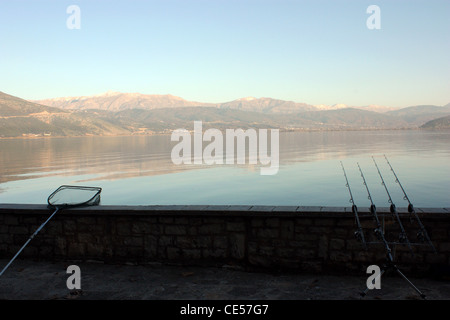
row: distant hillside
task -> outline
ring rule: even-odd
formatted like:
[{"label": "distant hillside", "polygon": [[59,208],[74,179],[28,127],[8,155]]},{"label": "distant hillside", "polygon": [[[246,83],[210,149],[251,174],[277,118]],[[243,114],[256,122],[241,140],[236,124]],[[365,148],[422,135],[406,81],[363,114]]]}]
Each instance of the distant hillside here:
[{"label": "distant hillside", "polygon": [[367,111],[371,111],[380,113],[384,113],[389,111],[398,110],[398,108],[396,108],[385,106],[376,105],[360,106],[349,106],[345,104],[335,104],[330,106],[326,105],[316,105],[314,106],[317,110],[318,111],[333,110],[346,109],[350,108],[355,109],[359,109]]},{"label": "distant hillside", "polygon": [[64,111],[57,108],[50,107],[28,102],[28,101],[0,92],[0,116],[5,117],[21,116],[25,116],[33,113],[37,114],[38,113],[68,113]]},{"label": "distant hillside", "polygon": [[399,110],[398,108],[391,107],[385,106],[373,105],[370,105],[366,106],[358,107],[358,108],[363,110],[377,112],[381,113],[385,113],[390,111]]},{"label": "distant hillside", "polygon": [[277,99],[267,98],[258,98],[248,97],[239,99],[229,102],[219,104],[218,108],[225,109],[235,109],[245,111],[260,112],[264,113],[285,114],[289,114],[302,112],[306,111],[317,110],[314,106],[303,103],[298,103],[291,101],[286,101]]},{"label": "distant hillside", "polygon": [[157,131],[166,129],[187,128],[191,128],[194,120],[202,120],[204,124],[204,128],[212,127],[220,129],[231,128],[245,128],[252,127],[257,128],[261,127],[287,129],[357,129],[404,128],[411,127],[408,123],[398,118],[374,112],[349,108],[337,110],[307,112],[292,114],[270,114],[230,109],[222,109],[203,107],[189,107],[185,108],[174,108],[169,112],[165,109],[146,110],[138,109],[122,111],[114,115],[115,120],[123,124],[136,122],[139,119],[138,123],[142,126],[150,128]]},{"label": "distant hillside", "polygon": [[411,125],[399,117],[382,114],[376,112],[363,110],[352,108],[344,108],[346,109],[341,109],[325,111],[321,111],[302,113],[301,116],[305,119],[313,120],[323,125],[346,128],[374,128],[372,129],[385,128],[395,129],[404,128],[410,128]]},{"label": "distant hillside", "polygon": [[422,124],[421,128],[426,129],[450,129],[450,116],[447,116],[429,121],[423,125]]},{"label": "distant hillside", "polygon": [[420,126],[431,120],[441,117],[445,115],[450,115],[450,106],[445,106],[423,105],[418,105],[420,106],[415,106],[403,108],[398,110],[392,111],[387,112],[387,114],[401,118],[411,124],[418,126]]},{"label": "distant hillside", "polygon": [[189,129],[193,127],[193,121],[203,121],[203,129],[212,128],[222,129],[231,128],[279,128],[283,129],[302,128],[306,127],[311,128],[317,127],[317,123],[308,119],[304,119],[299,116],[294,118],[287,115],[272,115],[256,112],[228,109],[223,109],[204,107],[185,107],[183,108],[174,108],[169,111],[165,109],[144,110],[140,109],[126,110],[120,112],[113,115],[114,119],[122,124],[133,123],[134,126],[139,126],[148,128],[154,131],[162,131],[183,128]]},{"label": "distant hillside", "polygon": [[90,134],[95,135],[112,135],[129,133],[129,131],[112,123],[95,116],[86,117],[82,115],[56,108],[44,106],[37,104],[0,92],[0,137],[39,136],[73,136]]}]

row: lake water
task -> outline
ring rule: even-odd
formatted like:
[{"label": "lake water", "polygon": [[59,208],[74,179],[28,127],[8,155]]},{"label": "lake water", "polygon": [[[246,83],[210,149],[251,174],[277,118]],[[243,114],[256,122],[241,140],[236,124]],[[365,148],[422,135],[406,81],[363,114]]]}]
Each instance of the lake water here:
[{"label": "lake water", "polygon": [[357,206],[370,206],[357,165],[358,161],[364,173],[375,204],[380,207],[389,205],[387,195],[371,157],[375,157],[392,198],[397,207],[408,206],[383,156],[386,154],[413,204],[417,207],[450,207],[450,131],[393,130],[384,131],[285,132],[280,134],[280,166],[277,175],[260,175],[259,165],[174,165],[171,160],[171,151],[176,142],[171,142],[170,135],[120,137],[97,137],[18,139],[0,140],[0,203],[25,203],[46,204],[47,197],[58,187],[65,184],[103,187],[102,204],[112,205],[195,204],[218,205],[232,205],[236,204],[259,205],[349,206],[349,196],[340,162],[344,163]]}]

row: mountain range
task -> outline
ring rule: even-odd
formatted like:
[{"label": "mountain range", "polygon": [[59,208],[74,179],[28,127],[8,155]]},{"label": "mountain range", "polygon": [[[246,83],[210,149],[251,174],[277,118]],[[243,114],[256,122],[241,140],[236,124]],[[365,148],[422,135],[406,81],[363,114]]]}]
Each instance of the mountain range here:
[{"label": "mountain range", "polygon": [[308,104],[269,98],[260,98],[248,97],[222,103],[209,103],[190,101],[171,95],[147,95],[136,93],[109,92],[93,96],[56,98],[43,100],[29,101],[0,92],[0,137],[42,136],[120,135],[166,133],[178,128],[192,129],[193,121],[202,120],[204,128],[212,127],[220,129],[233,128],[278,128],[282,130],[348,130],[371,129],[401,129],[427,127],[426,122],[450,115],[450,104],[443,106],[416,106],[399,109],[375,105],[355,107],[339,104],[329,106]]},{"label": "mountain range", "polygon": [[363,106],[349,106],[344,104],[326,105],[313,105],[309,104],[270,98],[264,98],[246,97],[223,103],[210,103],[191,101],[172,95],[149,95],[137,93],[123,93],[110,91],[99,95],[72,97],[66,97],[31,101],[42,105],[72,110],[79,110],[94,109],[112,111],[116,112],[131,109],[143,109],[150,110],[162,108],[195,107],[215,107],[221,109],[235,109],[243,111],[258,112],[276,114],[290,114],[308,111],[320,111],[350,108],[379,112],[386,112],[396,110],[395,108],[375,105]]}]

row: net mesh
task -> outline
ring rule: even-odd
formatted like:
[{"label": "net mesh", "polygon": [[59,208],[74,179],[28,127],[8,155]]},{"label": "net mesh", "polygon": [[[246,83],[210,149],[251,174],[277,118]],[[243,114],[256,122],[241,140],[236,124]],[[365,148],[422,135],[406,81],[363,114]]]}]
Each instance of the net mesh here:
[{"label": "net mesh", "polygon": [[55,207],[61,207],[89,205],[98,205],[100,201],[100,194],[102,189],[97,187],[70,186],[61,186],[54,192],[49,196],[48,201],[48,205]]}]

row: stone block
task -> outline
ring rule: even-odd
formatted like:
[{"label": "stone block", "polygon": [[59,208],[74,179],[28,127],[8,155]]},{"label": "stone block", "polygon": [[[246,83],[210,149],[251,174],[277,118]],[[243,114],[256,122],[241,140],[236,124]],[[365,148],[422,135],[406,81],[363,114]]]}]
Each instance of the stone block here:
[{"label": "stone block", "polygon": [[356,230],[351,230],[347,228],[342,228],[336,227],[334,228],[333,229],[333,233],[337,236],[341,238],[346,239],[352,237],[353,237],[353,232]]},{"label": "stone block", "polygon": [[253,241],[249,241],[248,244],[248,248],[247,246],[248,252],[249,255],[253,255],[258,253],[258,243]]},{"label": "stone block", "polygon": [[369,265],[374,264],[376,260],[374,257],[374,254],[370,251],[360,250],[362,251],[353,252],[354,262],[361,262],[366,263]]},{"label": "stone block", "polygon": [[[258,247],[260,248],[257,251],[258,254],[265,256],[271,256],[275,255],[275,248],[276,247],[263,245]],[[255,253],[257,252],[253,252],[251,253]]]},{"label": "stone block", "polygon": [[198,227],[198,233],[201,235],[214,235],[222,232],[223,230],[224,225],[220,224],[207,224]]},{"label": "stone block", "polygon": [[[236,259],[242,259],[246,256],[245,236],[244,234],[231,234],[230,236],[230,240],[231,256]],[[222,249],[220,248],[214,248],[217,249]]]},{"label": "stone block", "polygon": [[203,258],[208,259],[215,258],[213,259],[222,258],[227,258],[226,250],[218,248],[213,249],[209,248],[204,248],[206,249],[201,249]]},{"label": "stone block", "polygon": [[250,221],[250,226],[253,227],[263,227],[264,223],[264,219],[260,218],[252,218],[251,223]]},{"label": "stone block", "polygon": [[320,235],[325,234],[330,235],[332,232],[332,227],[328,227],[320,226],[322,227],[317,226],[313,226],[308,228],[308,232],[318,234]]},{"label": "stone block", "polygon": [[443,243],[439,243],[439,252],[443,253],[447,253],[450,252],[450,243],[448,242],[441,242]]},{"label": "stone block", "polygon": [[193,226],[189,225],[188,227],[187,225],[187,234],[190,235],[196,236],[198,235],[198,231],[197,226]]},{"label": "stone block", "polygon": [[138,247],[143,248],[143,237],[141,236],[130,237],[132,236],[124,238],[124,242],[123,240],[124,245],[132,247]]},{"label": "stone block", "polygon": [[23,217],[22,219],[22,223],[25,224],[29,225],[36,226],[37,229],[37,226],[41,224],[43,222],[38,221],[37,217]]},{"label": "stone block", "polygon": [[31,235],[28,227],[24,226],[10,226],[9,228],[9,232],[10,234],[19,235]]},{"label": "stone block", "polygon": [[68,256],[72,258],[79,258],[80,256],[84,256],[86,252],[85,245],[84,243],[83,243],[72,242],[68,243]]},{"label": "stone block", "polygon": [[87,243],[86,248],[86,252],[88,256],[95,257],[99,257],[99,258],[103,257],[104,246],[103,244],[95,243]]},{"label": "stone block", "polygon": [[308,228],[310,227],[306,226],[295,225],[294,230],[295,233],[305,234],[309,233]]},{"label": "stone block", "polygon": [[182,249],[175,247],[167,247],[167,258],[170,260],[177,260],[182,258]]},{"label": "stone block", "polygon": [[316,219],[315,218],[314,225],[317,226],[334,226],[336,224],[336,220],[332,218],[320,218]]},{"label": "stone block", "polygon": [[209,216],[207,217],[203,217],[203,223],[201,224],[223,224],[225,223],[225,219],[223,218],[211,216],[209,218]]},{"label": "stone block", "polygon": [[405,263],[414,265],[420,262],[423,262],[424,258],[424,255],[419,253],[414,253],[414,255],[413,255],[409,252],[405,253],[401,253],[403,254],[397,256],[398,261],[401,263]]},{"label": "stone block", "polygon": [[96,240],[94,235],[90,233],[79,233],[77,237],[78,238],[78,242],[83,243],[93,243],[97,242],[94,240]]},{"label": "stone block", "polygon": [[286,245],[292,247],[300,248],[305,249],[318,249],[320,242],[319,240],[310,241],[292,240],[293,241],[289,241]]},{"label": "stone block", "polygon": [[426,263],[435,264],[445,264],[447,261],[447,257],[445,254],[441,254],[427,253],[425,257],[425,261]]},{"label": "stone block", "polygon": [[437,228],[432,230],[429,235],[432,241],[434,242],[437,240],[448,240],[448,232],[446,229],[442,228]]},{"label": "stone block", "polygon": [[269,228],[278,228],[280,225],[280,219],[278,218],[266,218],[265,221],[265,226]]},{"label": "stone block", "polygon": [[291,258],[295,256],[296,254],[296,249],[294,248],[276,248],[276,255],[282,258]]},{"label": "stone block", "polygon": [[175,241],[175,237],[173,236],[165,235],[167,236],[160,236],[158,239],[158,246],[165,247],[169,246],[173,246]]},{"label": "stone block", "polygon": [[4,224],[7,225],[14,226],[19,225],[19,221],[17,216],[7,215],[6,216],[4,219]]},{"label": "stone block", "polygon": [[304,271],[307,272],[315,273],[319,273],[323,271],[323,267],[321,262],[319,261],[301,261],[300,264],[299,268]]},{"label": "stone block", "polygon": [[352,227],[356,225],[355,219],[348,219],[342,218],[336,221],[336,226],[341,227]]},{"label": "stone block", "polygon": [[150,224],[149,229],[149,234],[156,235],[162,235],[164,230],[164,226],[160,224]]},{"label": "stone block", "polygon": [[226,227],[227,231],[236,232],[243,232],[246,230],[245,225],[246,224],[242,221],[243,222],[227,222]]},{"label": "stone block", "polygon": [[159,217],[159,223],[166,224],[173,224],[174,220],[174,218],[172,217]]},{"label": "stone block", "polygon": [[150,226],[148,223],[141,221],[133,221],[131,225],[131,234],[144,234],[149,232],[150,230]]},{"label": "stone block", "polygon": [[291,220],[282,220],[280,224],[280,228],[281,238],[284,239],[294,239],[294,233],[295,229],[294,226],[294,222]]},{"label": "stone block", "polygon": [[228,238],[225,236],[217,236],[213,237],[213,247],[216,248],[224,249],[228,248]]},{"label": "stone block", "polygon": [[117,226],[117,234],[121,236],[129,236],[131,235],[131,231],[130,224],[128,223],[119,223]]},{"label": "stone block", "polygon": [[311,218],[299,217],[295,219],[295,223],[296,227],[299,226],[310,226],[314,224],[314,220]]},{"label": "stone block", "polygon": [[156,236],[152,235],[147,235],[145,236],[144,237],[144,253],[145,257],[156,257],[158,243],[158,239]]},{"label": "stone block", "polygon": [[319,241],[318,256],[321,258],[327,259],[328,257],[328,239],[326,235],[322,235],[321,237],[320,235]]},{"label": "stone block", "polygon": [[257,232],[257,236],[260,238],[278,238],[279,236],[279,229],[277,228],[259,228]]},{"label": "stone block", "polygon": [[364,250],[364,247],[362,243],[356,239],[354,238],[353,238],[346,241],[346,246],[345,246],[347,250],[352,251],[356,251],[358,252]]},{"label": "stone block", "polygon": [[296,256],[300,258],[298,259],[305,261],[303,260],[315,258],[317,257],[317,251],[313,249],[297,248],[296,251]]},{"label": "stone block", "polygon": [[189,218],[187,217],[175,217],[174,220],[174,224],[177,225],[184,225],[189,224]]},{"label": "stone block", "polygon": [[187,233],[187,226],[185,225],[166,225],[165,228],[165,234],[168,235],[186,235]]},{"label": "stone block", "polygon": [[331,250],[343,250],[345,247],[345,240],[339,239],[330,239],[330,241],[329,246]]},{"label": "stone block", "polygon": [[270,257],[257,255],[250,255],[248,260],[250,264],[255,266],[262,267],[271,267],[273,263],[273,261]]},{"label": "stone block", "polygon": [[212,237],[210,236],[198,236],[192,238],[193,242],[194,248],[211,248],[212,246]]},{"label": "stone block", "polygon": [[183,258],[190,259],[192,259],[197,260],[201,258],[201,250],[199,249],[184,249],[182,252],[182,254]]},{"label": "stone block", "polygon": [[176,246],[183,249],[192,248],[196,247],[195,240],[195,238],[187,236],[177,236],[175,240]]},{"label": "stone block", "polygon": [[331,251],[329,257],[331,261],[342,262],[351,262],[352,260],[352,254],[348,252],[336,251]]}]

